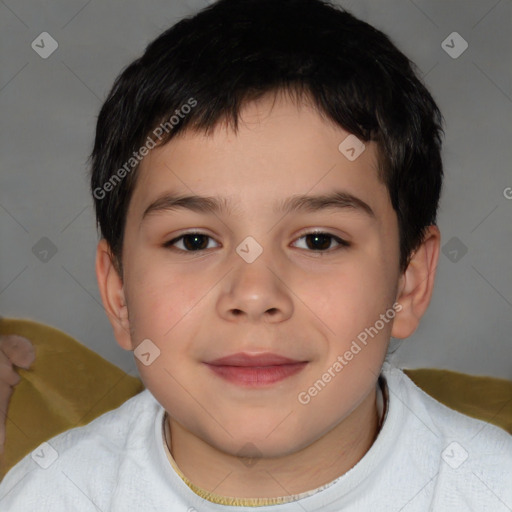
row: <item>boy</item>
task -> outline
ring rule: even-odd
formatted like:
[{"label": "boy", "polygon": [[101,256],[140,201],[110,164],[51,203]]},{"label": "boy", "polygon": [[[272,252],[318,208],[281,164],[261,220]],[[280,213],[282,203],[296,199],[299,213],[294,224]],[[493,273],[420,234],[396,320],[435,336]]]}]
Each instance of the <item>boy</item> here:
[{"label": "boy", "polygon": [[405,338],[415,330],[431,299],[441,237],[435,223],[442,178],[441,116],[435,102],[414,73],[412,65],[381,32],[321,0],[222,0],[163,33],[117,80],[100,113],[93,152],[91,185],[102,236],[97,249],[96,270],[100,292],[119,345],[133,351],[146,390],[88,425],[57,436],[48,443],[59,456],[44,470],[28,456],[10,471],[0,486],[0,508],[7,511],[132,510],[232,511],[257,506],[266,511],[318,510],[335,511],[511,510],[512,439],[500,429],[449,410],[422,392],[399,370],[384,362],[390,337]]}]

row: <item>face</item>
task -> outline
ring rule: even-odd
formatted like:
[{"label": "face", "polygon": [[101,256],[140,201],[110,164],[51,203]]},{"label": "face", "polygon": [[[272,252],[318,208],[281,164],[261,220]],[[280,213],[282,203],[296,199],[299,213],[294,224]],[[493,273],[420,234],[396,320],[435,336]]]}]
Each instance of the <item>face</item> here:
[{"label": "face", "polygon": [[[314,109],[279,97],[274,104],[269,97],[244,107],[238,133],[221,124],[210,137],[189,131],[154,150],[143,160],[127,216],[123,253],[124,272],[122,293],[126,304],[130,335],[120,331],[115,336],[125,349],[134,349],[145,340],[149,360],[159,354],[148,366],[135,358],[144,383],[173,419],[194,435],[226,453],[237,454],[248,442],[266,457],[281,456],[306,447],[351,415],[374,388],[391,334],[400,275],[398,225],[385,185],[377,177],[377,148],[370,141],[358,158],[338,147],[350,134],[322,119]],[[216,209],[197,200],[185,208],[165,196],[203,196],[219,202]],[[306,199],[337,194],[338,201],[323,202]],[[292,203],[298,196],[308,196],[301,202]],[[292,361],[275,360],[269,353]],[[231,361],[215,361],[237,354]],[[250,359],[264,353],[268,359]]]}]

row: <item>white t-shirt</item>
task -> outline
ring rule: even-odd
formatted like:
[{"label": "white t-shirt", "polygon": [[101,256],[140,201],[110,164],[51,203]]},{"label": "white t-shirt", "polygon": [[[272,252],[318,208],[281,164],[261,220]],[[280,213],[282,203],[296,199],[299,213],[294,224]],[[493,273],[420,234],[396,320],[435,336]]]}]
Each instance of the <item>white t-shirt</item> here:
[{"label": "white t-shirt", "polygon": [[[390,511],[510,512],[512,508],[512,437],[502,429],[458,413],[444,406],[419,389],[402,371],[385,363],[382,374],[387,384],[388,404],[383,424],[376,440],[364,457],[350,470],[326,486],[300,495],[291,502],[257,506],[261,512],[323,511],[327,512]],[[247,506],[237,506],[218,503],[200,496],[182,478],[166,447],[163,426],[164,410],[148,390],[144,390],[117,409],[104,414],[87,425],[67,431],[44,443],[11,469],[0,484],[0,511],[5,512],[119,512],[138,511],[231,512],[247,510]]]}]

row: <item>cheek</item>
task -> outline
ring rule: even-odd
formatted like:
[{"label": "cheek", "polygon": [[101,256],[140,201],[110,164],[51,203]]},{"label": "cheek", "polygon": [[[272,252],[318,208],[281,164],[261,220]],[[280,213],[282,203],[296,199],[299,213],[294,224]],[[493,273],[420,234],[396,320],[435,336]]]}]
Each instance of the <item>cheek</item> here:
[{"label": "cheek", "polygon": [[158,339],[164,340],[171,336],[174,329],[184,318],[191,318],[194,314],[197,305],[207,293],[211,285],[199,272],[185,272],[175,267],[163,265],[153,261],[149,264],[135,266],[129,291],[130,321],[133,328],[143,335],[150,333]]},{"label": "cheek", "polygon": [[392,302],[388,284],[382,265],[374,259],[370,262],[365,262],[363,257],[349,261],[345,264],[333,265],[330,270],[322,275],[315,274],[314,278],[302,281],[299,294],[313,318],[321,321],[328,337],[338,339],[342,342],[358,334],[361,329],[373,324]]},{"label": "cheek", "polygon": [[[145,385],[167,410],[176,412],[178,418],[180,410],[186,411],[190,405],[183,391],[183,386],[186,382],[187,390],[195,396],[200,394],[201,389],[196,389],[194,381],[190,382],[190,364],[193,359],[193,341],[199,337],[198,333],[204,311],[201,313],[201,299],[212,285],[200,279],[198,272],[193,276],[179,272],[171,272],[158,265],[154,264],[144,268],[139,267],[138,278],[132,281],[129,303],[130,323],[134,333],[133,338],[135,347],[145,339],[151,340],[150,351],[154,350],[157,356],[148,366],[135,356],[135,360],[141,378]],[[136,281],[141,284],[133,286]]]}]

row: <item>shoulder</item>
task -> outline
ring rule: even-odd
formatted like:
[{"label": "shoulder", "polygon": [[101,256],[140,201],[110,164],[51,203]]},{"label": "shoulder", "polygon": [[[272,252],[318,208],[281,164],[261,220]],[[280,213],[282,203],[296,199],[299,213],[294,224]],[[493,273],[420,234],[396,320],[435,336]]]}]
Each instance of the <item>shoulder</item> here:
[{"label": "shoulder", "polygon": [[504,430],[487,422],[462,414],[442,404],[420,388],[403,372],[399,369],[386,364],[383,373],[390,391],[390,399],[401,402],[414,422],[422,424],[437,439],[441,441],[454,440],[465,443],[474,450],[474,456],[481,452],[488,454],[492,450],[497,450],[506,459],[512,461],[512,451],[503,451],[503,449],[512,447],[512,436]]},{"label": "shoulder", "polygon": [[512,489],[510,482],[512,471],[512,436],[504,430],[487,422],[464,415],[443,405],[414,384],[412,380],[397,368],[386,365],[382,371],[389,388],[390,400],[402,402],[410,435],[406,436],[410,444],[409,449],[431,461],[431,469],[437,472],[435,476],[437,495],[447,498],[464,493],[469,504],[476,500],[482,506],[481,510],[491,510],[493,502],[499,508],[501,502],[512,504]]},{"label": "shoulder", "polygon": [[[58,435],[39,446],[14,466],[5,476],[0,485],[0,509],[5,510],[41,510],[40,500],[54,500],[51,506],[80,507],[80,510],[97,510],[98,503],[94,503],[93,496],[102,497],[97,492],[102,489],[112,489],[117,485],[115,481],[119,466],[130,459],[133,464],[141,465],[145,451],[145,442],[153,430],[155,417],[161,407],[147,389],[127,401],[119,407],[102,415],[86,425],[72,429]],[[59,488],[59,493],[48,493],[49,489]]]}]

